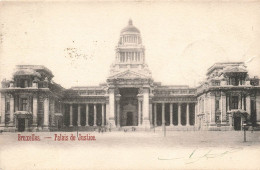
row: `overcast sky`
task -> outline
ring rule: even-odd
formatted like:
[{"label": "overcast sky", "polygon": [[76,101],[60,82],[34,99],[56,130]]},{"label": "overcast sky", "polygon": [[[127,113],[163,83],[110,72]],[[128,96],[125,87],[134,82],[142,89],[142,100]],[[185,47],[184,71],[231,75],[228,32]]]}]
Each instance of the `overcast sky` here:
[{"label": "overcast sky", "polygon": [[[260,2],[232,2],[218,3],[206,2],[202,3],[180,2],[88,2],[69,3],[59,2],[32,3],[2,2],[0,8],[0,79],[11,77],[15,65],[22,64],[29,64],[46,65],[54,74],[54,81],[65,87],[96,85],[105,81],[108,75],[110,66],[115,58],[115,47],[119,39],[120,32],[128,23],[129,18],[132,18],[134,24],[140,31],[146,51],[146,62],[152,72],[153,79],[165,85],[197,85],[205,76],[207,69],[216,62],[247,61],[252,58],[247,64],[250,75],[260,76]],[[79,55],[78,59],[68,57],[68,48],[75,48]]]}]

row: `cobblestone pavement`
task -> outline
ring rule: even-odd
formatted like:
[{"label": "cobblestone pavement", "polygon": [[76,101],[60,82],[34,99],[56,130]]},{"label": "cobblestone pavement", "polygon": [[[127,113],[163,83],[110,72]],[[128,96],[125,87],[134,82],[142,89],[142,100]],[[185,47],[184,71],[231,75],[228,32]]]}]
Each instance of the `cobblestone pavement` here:
[{"label": "cobblestone pavement", "polygon": [[[243,142],[244,138],[243,131],[182,131],[184,132],[176,131],[166,132],[166,138],[162,132],[121,132],[107,132],[103,133],[93,132],[58,132],[40,132],[34,133],[30,132],[18,133],[4,133],[0,134],[0,168],[5,169],[100,169],[194,169],[232,169],[236,168],[241,169],[260,169],[259,161],[260,157],[260,132],[253,132],[247,131],[247,142]],[[31,141],[38,138],[35,136],[39,136],[40,141]],[[67,140],[68,141],[59,141],[57,140]]]}]

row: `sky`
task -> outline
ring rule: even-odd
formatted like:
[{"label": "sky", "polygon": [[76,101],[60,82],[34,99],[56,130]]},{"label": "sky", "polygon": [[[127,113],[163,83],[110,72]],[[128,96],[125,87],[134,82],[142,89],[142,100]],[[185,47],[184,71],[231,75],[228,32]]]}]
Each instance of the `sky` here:
[{"label": "sky", "polygon": [[[127,2],[113,1],[96,2],[92,1],[70,2],[44,2],[0,2],[0,80],[5,78],[10,79],[16,65],[24,64],[43,65],[50,69],[54,75],[54,81],[66,88],[74,86],[87,86],[98,85],[104,82],[109,74],[109,69],[115,58],[115,47],[119,41],[120,32],[128,23],[129,18],[133,19],[133,24],[140,30],[146,55],[146,62],[151,70],[154,81],[160,82],[164,85],[188,85],[192,87],[197,86],[205,77],[207,69],[216,62],[236,62],[241,61],[245,62],[251,77],[260,75],[260,1],[218,2],[205,1],[201,2],[176,1],[168,2],[150,1]],[[69,57],[72,48],[77,53],[78,57]]]}]

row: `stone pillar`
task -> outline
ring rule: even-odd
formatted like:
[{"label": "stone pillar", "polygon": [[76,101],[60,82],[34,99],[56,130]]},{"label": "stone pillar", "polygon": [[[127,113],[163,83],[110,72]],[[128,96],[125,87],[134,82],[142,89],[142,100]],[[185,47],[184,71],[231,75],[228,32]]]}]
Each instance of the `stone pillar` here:
[{"label": "stone pillar", "polygon": [[106,119],[106,125],[108,125],[109,121],[109,109],[110,111],[109,107],[109,103],[106,103],[105,107],[106,105],[106,113],[105,111]]},{"label": "stone pillar", "polygon": [[104,119],[105,121],[104,116],[104,110],[105,104],[102,104],[102,126],[104,126]]},{"label": "stone pillar", "polygon": [[94,125],[92,126],[97,126],[97,123],[96,125],[97,121],[97,111],[96,104],[94,104]]},{"label": "stone pillar", "polygon": [[73,108],[71,103],[70,105],[70,127],[74,126],[73,125]]},{"label": "stone pillar", "polygon": [[79,103],[78,106],[78,121],[77,122],[78,126],[81,126],[81,107]]},{"label": "stone pillar", "polygon": [[149,117],[150,127],[151,127],[153,122],[152,121],[152,104],[150,100],[149,107]]},{"label": "stone pillar", "polygon": [[14,99],[13,95],[11,95],[10,102],[10,120],[9,124],[10,126],[14,126]]},{"label": "stone pillar", "polygon": [[221,92],[221,103],[222,101],[221,110],[221,122],[226,122],[226,97],[225,93]]},{"label": "stone pillar", "polygon": [[251,116],[251,105],[250,101],[251,103],[250,99],[250,95],[246,96],[246,109],[247,113]]},{"label": "stone pillar", "polygon": [[260,122],[260,96],[259,91],[256,96],[256,118],[258,125]]},{"label": "stone pillar", "polygon": [[117,100],[117,127],[120,127],[120,102],[121,101]]},{"label": "stone pillar", "polygon": [[174,104],[170,103],[170,126],[173,126],[173,105]]},{"label": "stone pillar", "polygon": [[25,131],[28,131],[29,129],[28,123],[28,119],[25,119]]},{"label": "stone pillar", "polygon": [[6,100],[5,99],[5,95],[3,94],[1,94],[1,124],[0,122],[1,126],[5,126],[5,104]]},{"label": "stone pillar", "polygon": [[181,126],[181,103],[178,103],[178,126]]},{"label": "stone pillar", "polygon": [[84,126],[89,126],[89,122],[88,124],[89,118],[88,120],[89,116],[89,104],[86,104],[86,125]]},{"label": "stone pillar", "polygon": [[47,96],[44,100],[44,126],[43,124],[44,128],[44,129],[48,130],[49,128],[49,99]]},{"label": "stone pillar", "polygon": [[198,103],[195,103],[194,114],[194,126],[196,126],[197,120],[198,107]]},{"label": "stone pillar", "polygon": [[162,103],[162,127],[166,126],[165,125],[165,103]]},{"label": "stone pillar", "polygon": [[213,93],[212,92],[210,98],[211,96],[211,111],[210,122],[213,122],[211,123],[215,122],[215,94]]},{"label": "stone pillar", "polygon": [[230,111],[230,102],[229,104],[230,100],[230,96],[226,96],[227,104],[226,102],[227,106],[226,109],[227,107],[227,111]]},{"label": "stone pillar", "polygon": [[55,108],[55,99],[53,98],[49,98],[49,109],[50,121],[49,125],[50,123],[50,127],[54,127],[55,125],[55,120],[54,122],[55,118],[55,114],[54,116]]},{"label": "stone pillar", "polygon": [[18,100],[19,97],[17,95],[13,98],[15,98],[14,101],[15,108],[14,109],[15,112],[20,110],[18,109],[19,105]]},{"label": "stone pillar", "polygon": [[242,110],[245,110],[244,105],[244,95],[241,96],[242,102]]},{"label": "stone pillar", "polygon": [[114,89],[110,89],[108,90],[109,94],[109,117],[108,115],[109,119],[109,122],[111,126],[111,127],[115,127],[115,113],[116,115],[115,110],[115,95],[114,91],[115,91]]},{"label": "stone pillar", "polygon": [[143,115],[143,123],[142,125],[146,127],[144,128],[150,128],[149,115],[149,90],[148,88],[144,88],[143,91],[143,109],[142,107],[143,113],[142,111]]},{"label": "stone pillar", "polygon": [[157,124],[157,103],[154,103],[154,125],[156,128]]},{"label": "stone pillar", "polygon": [[242,96],[240,93],[238,96],[238,109],[242,109],[242,105],[241,107],[242,103],[241,100]]},{"label": "stone pillar", "polygon": [[142,125],[141,124],[141,107],[142,101],[140,100],[138,100],[138,126]]},{"label": "stone pillar", "polygon": [[37,96],[33,96],[33,126],[36,127],[37,127],[37,121],[38,107],[38,101]]},{"label": "stone pillar", "polygon": [[189,112],[189,103],[187,103],[186,108],[186,126],[189,126],[190,125]]}]

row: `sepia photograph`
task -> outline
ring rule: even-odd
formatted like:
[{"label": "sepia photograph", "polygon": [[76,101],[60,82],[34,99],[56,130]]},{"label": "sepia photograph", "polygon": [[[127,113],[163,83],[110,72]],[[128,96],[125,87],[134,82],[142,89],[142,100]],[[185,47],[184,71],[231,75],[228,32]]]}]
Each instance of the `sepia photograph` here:
[{"label": "sepia photograph", "polygon": [[224,1],[214,0],[193,1],[189,0],[177,1],[133,1],[108,0],[94,1],[90,0],[72,1],[49,0],[45,1],[8,1],[2,0],[0,6],[0,170],[21,170],[40,169],[71,170],[86,169],[107,170],[189,169],[260,169],[260,5],[260,1],[255,0]]}]

